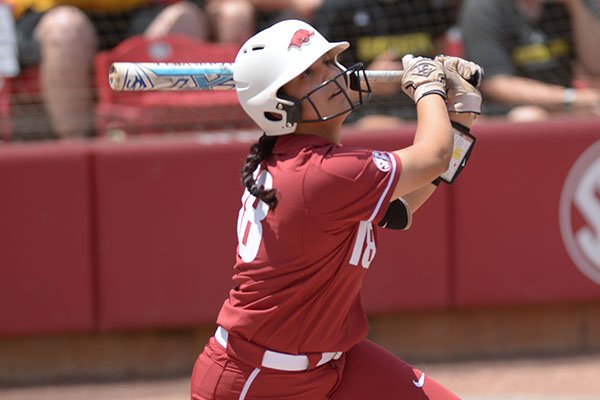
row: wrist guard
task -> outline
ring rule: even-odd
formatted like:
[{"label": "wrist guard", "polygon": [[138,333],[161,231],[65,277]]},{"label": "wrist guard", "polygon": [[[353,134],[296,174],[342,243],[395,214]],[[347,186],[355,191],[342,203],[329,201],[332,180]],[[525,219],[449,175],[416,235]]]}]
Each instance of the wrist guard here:
[{"label": "wrist guard", "polygon": [[438,178],[431,183],[436,184],[437,179],[439,179],[447,184],[452,184],[463,170],[470,156],[475,143],[476,139],[470,132],[469,128],[459,123],[451,121],[454,139],[454,143],[452,155],[448,170],[445,172]]}]

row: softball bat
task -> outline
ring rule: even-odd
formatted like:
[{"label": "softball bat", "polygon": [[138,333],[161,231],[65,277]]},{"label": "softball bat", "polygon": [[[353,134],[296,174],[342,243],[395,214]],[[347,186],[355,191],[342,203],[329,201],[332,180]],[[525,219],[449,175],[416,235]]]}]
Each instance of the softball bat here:
[{"label": "softball bat", "polygon": [[[116,91],[176,91],[199,90],[232,90],[236,88],[233,78],[233,63],[147,63],[117,62],[112,64],[109,70],[109,86]],[[401,82],[403,71],[382,71],[366,70],[365,74],[369,82]]]}]

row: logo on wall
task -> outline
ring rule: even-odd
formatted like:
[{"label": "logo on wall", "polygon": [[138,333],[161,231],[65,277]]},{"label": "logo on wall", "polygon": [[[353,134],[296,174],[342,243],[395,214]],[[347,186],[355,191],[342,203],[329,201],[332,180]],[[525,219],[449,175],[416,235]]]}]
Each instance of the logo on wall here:
[{"label": "logo on wall", "polygon": [[563,187],[560,202],[559,217],[561,234],[567,251],[575,265],[590,279],[600,285],[600,141],[597,141],[584,152],[576,161],[570,171]]}]

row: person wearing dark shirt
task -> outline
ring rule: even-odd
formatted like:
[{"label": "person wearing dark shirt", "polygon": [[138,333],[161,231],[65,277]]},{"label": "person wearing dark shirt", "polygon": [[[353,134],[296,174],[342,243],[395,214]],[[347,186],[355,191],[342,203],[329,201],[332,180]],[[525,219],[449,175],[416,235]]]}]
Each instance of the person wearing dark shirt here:
[{"label": "person wearing dark shirt", "polygon": [[485,99],[483,109],[486,115],[504,115],[513,120],[529,120],[544,119],[555,113],[598,113],[600,108],[600,91],[584,87],[578,87],[576,78],[579,67],[591,75],[600,75],[600,54],[597,50],[597,40],[600,36],[600,2],[596,0],[558,0],[554,1],[532,0],[464,0],[459,19],[465,51],[465,57],[479,63],[484,69],[487,77],[481,89]]},{"label": "person wearing dark shirt", "polygon": [[[341,62],[346,66],[362,61],[369,69],[388,70],[402,69],[400,59],[406,54],[433,57],[440,52],[440,40],[448,29],[455,23],[458,6],[457,1],[448,0],[325,0],[313,16],[312,22],[319,31],[330,40],[348,39],[352,46],[342,55]],[[385,126],[416,118],[414,107],[409,103],[398,85],[387,83],[372,83],[374,96],[367,105],[354,113],[347,121],[370,126]]]}]

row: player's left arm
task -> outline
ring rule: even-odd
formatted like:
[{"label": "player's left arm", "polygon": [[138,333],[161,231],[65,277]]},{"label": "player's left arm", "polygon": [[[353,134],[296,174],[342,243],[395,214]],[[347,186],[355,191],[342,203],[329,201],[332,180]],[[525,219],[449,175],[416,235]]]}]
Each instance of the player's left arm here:
[{"label": "player's left arm", "polygon": [[575,45],[578,59],[584,69],[589,73],[593,75],[600,75],[600,52],[598,52],[598,39],[600,36],[600,0],[561,0],[565,5],[570,13]]}]

